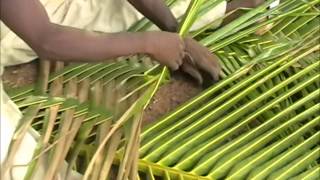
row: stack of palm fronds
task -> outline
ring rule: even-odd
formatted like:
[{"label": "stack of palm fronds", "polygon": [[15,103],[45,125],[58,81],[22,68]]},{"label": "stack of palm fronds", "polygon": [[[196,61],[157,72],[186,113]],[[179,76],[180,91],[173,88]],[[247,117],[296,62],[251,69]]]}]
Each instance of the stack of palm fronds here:
[{"label": "stack of palm fronds", "polygon": [[[210,24],[191,34],[220,58],[223,71],[221,75],[223,79],[219,83],[212,86],[196,97],[164,117],[159,122],[148,127],[142,133],[141,145],[139,149],[143,111],[159,87],[169,79],[169,71],[145,57],[137,57],[123,58],[108,64],[76,64],[65,66],[60,62],[53,65],[41,60],[42,71],[38,85],[10,91],[10,95],[24,113],[24,118],[16,131],[16,137],[22,137],[30,125],[40,133],[41,137],[33,160],[29,165],[26,179],[31,179],[40,161],[46,160],[51,162],[45,176],[51,180],[63,165],[65,159],[69,164],[65,178],[73,169],[85,175],[83,179],[106,179],[117,168],[117,179],[155,179],[159,177],[167,179],[319,179],[320,162],[319,105],[319,54],[320,50],[319,9],[320,0],[284,0],[277,8],[266,9],[274,0],[270,0],[259,7],[251,10],[236,20],[217,30],[213,30]],[[181,36],[186,35],[195,19],[204,14],[222,0],[196,0],[191,3],[186,16],[182,17]],[[131,31],[145,30],[152,24],[143,18],[132,27]],[[10,160],[19,146],[21,138],[17,138],[12,143],[7,165],[10,169]],[[270,24],[274,27],[262,35],[256,35],[256,31]],[[54,66],[55,72],[48,76],[50,66]],[[169,0],[167,4],[172,5],[179,0]],[[41,156],[48,152],[48,157]]]}]

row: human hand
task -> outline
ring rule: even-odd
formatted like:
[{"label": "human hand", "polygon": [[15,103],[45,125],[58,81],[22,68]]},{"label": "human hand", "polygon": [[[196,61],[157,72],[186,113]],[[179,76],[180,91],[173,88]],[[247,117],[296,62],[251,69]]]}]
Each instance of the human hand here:
[{"label": "human hand", "polygon": [[148,32],[147,34],[146,43],[147,47],[146,47],[148,55],[152,58],[156,60],[161,64],[167,66],[172,70],[176,70],[181,66],[183,62],[184,52],[185,46],[183,41],[178,34],[174,33],[164,32]]},{"label": "human hand", "polygon": [[184,39],[185,45],[185,53],[186,53],[182,67],[183,70],[194,78],[200,83],[204,82],[203,81],[202,74],[201,76],[200,70],[202,70],[210,74],[213,79],[213,80],[217,81],[219,78],[219,74],[221,70],[218,57],[211,53],[210,53],[208,49],[203,46],[193,39],[191,38],[186,38]]}]

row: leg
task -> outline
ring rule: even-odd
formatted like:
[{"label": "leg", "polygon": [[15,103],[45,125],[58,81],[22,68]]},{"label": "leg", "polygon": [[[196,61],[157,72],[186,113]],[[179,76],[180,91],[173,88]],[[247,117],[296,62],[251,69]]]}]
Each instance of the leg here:
[{"label": "leg", "polygon": [[265,1],[263,0],[245,0],[247,1],[239,0],[232,0],[229,4],[228,2],[227,9],[227,13],[228,13],[239,8],[254,8],[260,5]]},{"label": "leg", "polygon": [[254,8],[260,5],[265,1],[263,0],[232,0],[231,2],[227,4],[227,8],[226,13],[229,13],[234,12],[228,16],[228,17],[224,19],[223,25],[230,23],[232,21],[243,14],[241,13],[243,12],[237,11],[241,8]]}]

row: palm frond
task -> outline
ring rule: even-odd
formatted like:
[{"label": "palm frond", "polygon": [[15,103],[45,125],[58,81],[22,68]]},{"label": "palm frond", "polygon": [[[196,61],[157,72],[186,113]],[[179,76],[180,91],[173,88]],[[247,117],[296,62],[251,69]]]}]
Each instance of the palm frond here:
[{"label": "palm frond", "polygon": [[[156,179],[160,177],[166,179],[266,179],[308,178],[318,177],[316,172],[319,168],[319,113],[319,98],[317,94],[320,85],[319,79],[319,50],[319,0],[286,0],[273,10],[265,8],[275,0],[270,0],[257,8],[252,10],[233,22],[217,30],[211,29],[211,23],[192,34],[220,58],[223,71],[221,75],[222,81],[212,86],[196,97],[144,130],[140,140],[141,120],[144,110],[159,87],[169,79],[169,71],[146,57],[134,57],[122,58],[111,63],[83,64],[72,64],[66,66],[62,63],[50,64],[46,61],[41,61],[41,75],[37,85],[9,91],[9,95],[18,105],[28,120],[18,128],[16,135],[21,136],[25,133],[25,127],[30,125],[40,133],[41,137],[34,155],[34,160],[30,163],[26,179],[31,179],[40,162],[45,158],[51,162],[45,177],[50,180],[58,171],[65,159],[69,162],[65,177],[69,177],[73,169],[83,174],[85,179],[105,179],[109,177],[114,163],[118,165],[117,179]],[[196,19],[221,2],[221,0],[211,1],[192,1],[186,14],[178,19],[183,21],[180,34],[185,36]],[[148,20],[142,19],[129,29],[133,31],[144,31],[152,25]],[[254,33],[269,24],[273,24],[273,28],[260,37]],[[167,0],[168,5],[174,5],[177,0]],[[54,68],[54,73],[49,76],[49,68]],[[50,157],[42,156],[47,151]],[[265,22],[259,20],[269,17]]]},{"label": "palm frond", "polygon": [[[282,30],[276,34],[272,33],[273,29],[262,37],[252,34],[256,28],[249,27],[238,32],[244,37],[240,39],[235,39],[239,35],[234,34],[221,40],[215,39],[211,43],[222,61],[225,79],[207,90],[181,107],[164,117],[157,123],[149,127],[143,131],[140,152],[141,161],[160,166],[164,169],[169,168],[203,178],[214,179],[282,179],[303,177],[304,173],[316,178],[315,171],[318,167],[319,154],[315,153],[319,150],[319,135],[317,131],[319,123],[319,99],[318,95],[319,87],[319,46],[316,42],[320,39],[318,26],[311,22],[320,16],[316,13],[309,22],[292,31]],[[301,4],[313,12],[318,10],[313,8],[317,1]],[[297,27],[305,17],[296,17],[291,27]],[[226,29],[216,31],[222,35],[227,34]],[[275,25],[285,19],[276,17]],[[277,10],[281,8],[290,1],[285,1]],[[166,177],[160,172],[157,176]],[[296,12],[296,8],[289,11]]]}]

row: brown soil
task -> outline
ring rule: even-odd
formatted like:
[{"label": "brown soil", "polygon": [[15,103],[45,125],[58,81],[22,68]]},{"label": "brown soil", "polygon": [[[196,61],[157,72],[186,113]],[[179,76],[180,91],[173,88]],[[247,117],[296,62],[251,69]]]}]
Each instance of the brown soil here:
[{"label": "brown soil", "polygon": [[178,73],[174,74],[172,80],[167,84],[161,87],[156,94],[146,111],[144,117],[144,123],[147,124],[159,119],[162,116],[173,110],[178,106],[195,96],[199,93],[201,92],[202,88],[198,85],[191,79],[182,74]]},{"label": "brown soil", "polygon": [[[196,95],[201,91],[201,87],[195,84],[193,80],[179,73],[175,73],[173,76],[172,81],[160,88],[160,89],[157,93],[147,109],[144,115],[144,124],[148,124],[158,119],[165,114],[174,109],[179,105],[188,100]],[[25,85],[34,83],[37,77],[37,61],[33,61],[33,62],[25,64],[9,67],[5,68],[5,71],[3,77],[4,87],[20,87]]]},{"label": "brown soil", "polygon": [[34,62],[18,65],[16,66],[6,67],[3,75],[3,82],[5,87],[14,87],[14,88],[23,86],[34,83],[36,79],[37,75],[37,61],[32,61]]}]

